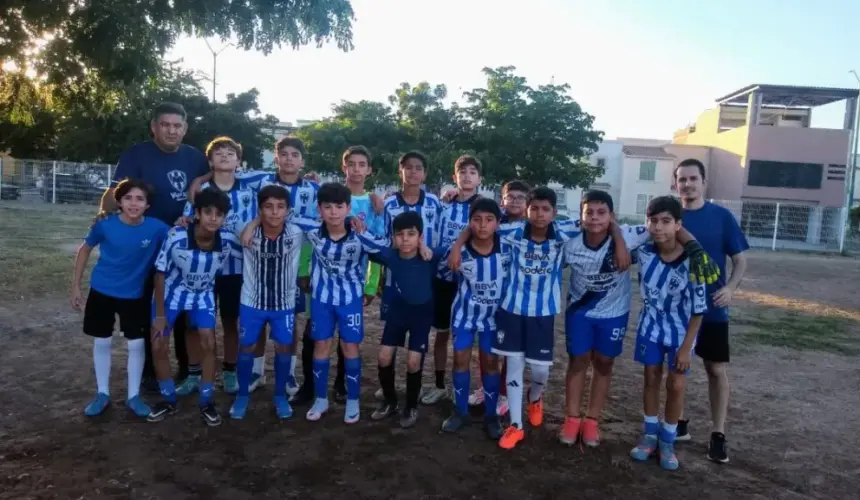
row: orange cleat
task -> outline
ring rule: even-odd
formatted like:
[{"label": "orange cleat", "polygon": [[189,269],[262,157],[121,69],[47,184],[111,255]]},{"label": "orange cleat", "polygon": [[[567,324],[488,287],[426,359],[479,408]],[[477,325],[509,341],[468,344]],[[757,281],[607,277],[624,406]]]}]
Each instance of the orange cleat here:
[{"label": "orange cleat", "polygon": [[536,401],[528,403],[527,411],[529,423],[534,427],[538,427],[542,425],[543,419],[543,404],[542,397]]},{"label": "orange cleat", "polygon": [[599,425],[597,419],[588,418],[582,419],[582,443],[589,447],[597,447],[600,443],[600,438]]},{"label": "orange cleat", "polygon": [[519,442],[523,440],[525,436],[524,431],[515,425],[510,425],[505,430],[499,441],[499,445],[501,448],[509,450],[514,448]]},{"label": "orange cleat", "polygon": [[571,417],[567,416],[565,420],[560,432],[559,437],[560,442],[567,445],[574,445],[579,437],[580,427],[583,421],[578,417]]}]

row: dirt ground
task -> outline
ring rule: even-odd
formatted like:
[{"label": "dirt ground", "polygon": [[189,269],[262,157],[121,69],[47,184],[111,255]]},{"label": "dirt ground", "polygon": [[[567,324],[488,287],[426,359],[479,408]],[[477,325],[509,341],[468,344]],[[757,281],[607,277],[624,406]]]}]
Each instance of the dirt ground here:
[{"label": "dirt ground", "polygon": [[[380,331],[375,304],[368,311],[362,398],[364,419],[355,426],[345,426],[338,406],[319,423],[305,422],[301,407],[291,421],[276,422],[270,402],[271,387],[256,393],[248,418],[211,429],[200,423],[193,398],[181,402],[181,413],[163,423],[151,424],[136,420],[124,409],[126,352],[122,339],[115,339],[112,384],[113,407],[100,419],[86,419],[81,410],[96,388],[91,363],[91,342],[80,331],[80,317],[69,309],[65,296],[66,280],[56,282],[55,291],[37,300],[9,298],[0,302],[0,328],[4,344],[0,360],[0,499],[75,498],[192,499],[296,498],[431,499],[669,498],[727,499],[855,498],[860,482],[860,370],[856,361],[860,344],[860,300],[854,292],[860,277],[860,260],[753,251],[743,293],[736,296],[732,369],[733,394],[728,429],[731,463],[720,467],[705,460],[709,423],[707,384],[702,366],[694,367],[688,392],[688,409],[694,441],[678,446],[682,469],[673,473],[661,471],[657,463],[636,464],[627,457],[641,428],[641,368],[632,361],[633,335],[628,335],[626,351],[618,361],[613,388],[603,418],[603,445],[592,451],[559,445],[555,437],[562,420],[564,354],[563,321],[559,317],[556,362],[546,398],[547,415],[543,429],[529,429],[527,440],[510,453],[484,438],[478,420],[460,436],[439,435],[439,427],[449,407],[423,408],[418,427],[404,432],[392,422],[370,422],[376,383],[375,353]],[[217,403],[226,414],[230,399],[219,393]]]}]

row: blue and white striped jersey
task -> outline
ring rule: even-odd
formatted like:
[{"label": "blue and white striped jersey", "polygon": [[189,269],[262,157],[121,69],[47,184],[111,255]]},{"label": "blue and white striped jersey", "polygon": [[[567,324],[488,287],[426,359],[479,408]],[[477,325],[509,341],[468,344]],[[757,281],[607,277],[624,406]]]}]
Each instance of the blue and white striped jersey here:
[{"label": "blue and white striped jersey", "polygon": [[532,242],[530,235],[531,226],[525,221],[516,224],[512,223],[509,229],[496,231],[511,245],[512,263],[500,306],[504,310],[518,315],[531,317],[554,316],[561,311],[561,291],[563,246],[566,241],[580,234],[579,221],[560,220],[553,223],[547,231],[547,240],[541,243]]},{"label": "blue and white striped jersey", "polygon": [[[476,194],[464,202],[455,200],[443,206],[439,221],[439,242],[437,246],[444,248],[449,248],[457,240],[461,232],[469,225],[469,212],[472,202],[480,196]],[[439,264],[437,278],[447,281],[455,281],[454,274],[444,261]]]},{"label": "blue and white striped jersey", "polygon": [[[589,247],[585,240],[587,234],[583,232],[581,237],[569,239],[564,248],[565,264],[571,267],[568,301],[568,309],[584,310],[587,317],[596,318],[617,318],[630,312],[631,282],[629,271],[620,272],[616,269],[614,256],[615,242],[610,234],[597,248]],[[626,246],[631,253],[651,239],[646,226],[634,226],[622,225],[621,229]]]},{"label": "blue and white striped jersey", "polygon": [[690,281],[690,267],[688,257],[684,254],[674,261],[669,263],[663,262],[654,244],[646,244],[638,249],[639,275],[639,285],[643,303],[638,325],[638,335],[669,347],[678,347],[683,343],[690,320],[693,315],[701,315],[707,311],[706,294],[706,286],[695,284]]},{"label": "blue and white striped jersey", "polygon": [[385,229],[385,236],[393,238],[392,223],[395,217],[403,212],[412,211],[418,211],[421,215],[423,221],[425,242],[428,247],[433,248],[439,246],[439,222],[442,212],[442,204],[436,196],[422,190],[416,204],[412,205],[407,204],[399,192],[387,198],[384,203],[384,210],[383,210]]},{"label": "blue and white striped jersey", "polygon": [[315,182],[302,178],[295,184],[287,184],[281,181],[277,172],[255,171],[250,171],[236,175],[245,185],[256,193],[265,186],[272,184],[279,185],[288,190],[291,210],[291,214],[304,218],[315,219],[319,217],[317,205],[317,192],[320,186]]},{"label": "blue and white striped jersey", "polygon": [[231,232],[223,228],[216,234],[213,249],[209,251],[200,250],[194,238],[194,224],[187,228],[175,227],[169,231],[156,260],[156,270],[165,274],[165,307],[172,310],[215,309],[214,293],[215,277],[222,274],[229,258],[241,255],[242,251],[239,239]]},{"label": "blue and white striped jersey", "polygon": [[299,257],[304,238],[302,231],[298,226],[287,223],[277,238],[271,240],[265,236],[260,226],[254,231],[251,247],[244,247],[244,267],[241,297],[241,304],[260,310],[271,311],[293,310],[295,306]]},{"label": "blue and white striped jersey", "polygon": [[[258,211],[256,193],[247,186],[245,182],[237,178],[232,188],[225,192],[230,200],[230,208],[224,219],[223,227],[239,236],[247,224],[256,218]],[[224,271],[225,275],[243,274],[242,259],[241,253],[238,257],[232,255],[226,265]],[[184,206],[183,217],[194,218],[194,208],[190,201]],[[208,181],[201,184],[201,190],[208,188],[222,191],[214,182]]]},{"label": "blue and white striped jersey", "polygon": [[452,307],[452,328],[475,329],[482,331],[495,331],[495,316],[512,261],[511,245],[497,236],[492,252],[488,255],[479,254],[468,242],[463,248],[461,254],[461,263],[457,276],[457,292]]},{"label": "blue and white striped jersey", "polygon": [[355,300],[362,300],[368,261],[367,253],[376,253],[390,246],[390,240],[386,238],[377,238],[367,232],[360,234],[347,228],[347,235],[336,241],[329,238],[326,226],[319,222],[295,217],[290,222],[301,228],[313,249],[311,261],[311,297],[323,303],[337,306],[350,304]]}]

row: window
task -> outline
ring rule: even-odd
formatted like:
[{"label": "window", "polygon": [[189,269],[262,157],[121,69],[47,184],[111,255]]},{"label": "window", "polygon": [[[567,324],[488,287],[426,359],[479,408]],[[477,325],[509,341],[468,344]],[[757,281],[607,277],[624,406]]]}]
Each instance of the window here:
[{"label": "window", "polygon": [[656,196],[652,194],[641,194],[637,194],[636,211],[636,215],[645,215],[648,203]]},{"label": "window", "polygon": [[597,158],[596,161],[596,166],[600,168],[605,168],[605,164],[606,164],[605,158]]},{"label": "window", "polygon": [[656,161],[650,160],[644,160],[640,162],[639,181],[654,181],[656,173]]},{"label": "window", "polygon": [[822,184],[823,164],[754,160],[750,160],[749,165],[748,186],[806,189],[820,189]]},{"label": "window", "polygon": [[555,191],[557,198],[557,202],[556,206],[557,210],[561,211],[565,211],[568,209],[567,205],[566,190],[562,189],[556,189]]}]

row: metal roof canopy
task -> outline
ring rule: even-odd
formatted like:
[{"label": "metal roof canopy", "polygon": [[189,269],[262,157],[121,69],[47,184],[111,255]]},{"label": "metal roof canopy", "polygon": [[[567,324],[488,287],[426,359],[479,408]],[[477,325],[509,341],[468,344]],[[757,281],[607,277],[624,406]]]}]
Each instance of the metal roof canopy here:
[{"label": "metal roof canopy", "polygon": [[749,94],[758,90],[762,96],[762,105],[767,106],[794,107],[816,107],[852,98],[856,98],[860,92],[856,89],[848,89],[832,88],[758,84],[752,84],[715,100],[720,104],[747,105]]}]

